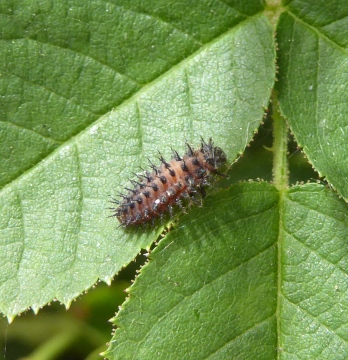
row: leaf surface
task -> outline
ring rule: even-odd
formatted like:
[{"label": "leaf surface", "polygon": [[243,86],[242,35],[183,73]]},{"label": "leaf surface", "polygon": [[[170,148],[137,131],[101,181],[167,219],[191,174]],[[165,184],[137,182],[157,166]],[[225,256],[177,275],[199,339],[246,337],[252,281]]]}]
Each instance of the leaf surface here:
[{"label": "leaf surface", "polygon": [[348,144],[347,140],[348,132],[348,93],[347,89],[348,79],[348,54],[347,50],[348,42],[348,13],[347,4],[345,0],[332,2],[309,0],[307,1],[293,1],[289,3],[287,11],[281,15],[277,29],[279,76],[279,81],[277,86],[281,108],[290,125],[291,130],[308,158],[319,173],[329,181],[345,199],[348,199],[348,164],[346,160],[348,155]]},{"label": "leaf surface", "polygon": [[[201,27],[187,28],[188,17],[180,6],[160,11],[161,6],[144,9],[142,3],[120,4],[93,2],[87,8],[79,2],[61,2],[53,7],[49,1],[38,4],[29,2],[2,4],[2,17],[8,22],[2,35],[1,68],[2,74],[4,122],[1,162],[4,186],[0,194],[0,252],[2,268],[0,274],[0,310],[10,318],[30,307],[35,311],[54,299],[66,304],[100,279],[109,282],[114,275],[134,258],[141,248],[146,248],[156,239],[162,228],[158,227],[152,231],[125,232],[114,219],[108,218],[108,195],[117,196],[140,166],[148,167],[147,157],[155,163],[159,149],[167,159],[172,147],[181,153],[186,139],[195,147],[201,136],[206,139],[212,136],[216,144],[225,150],[231,162],[242,152],[260,123],[273,85],[275,56],[272,30],[266,18],[257,14],[259,7],[250,5],[243,8],[251,16],[243,14],[236,8],[218,2],[213,12],[210,4],[199,4]],[[210,25],[225,14],[216,28]],[[106,28],[99,24],[102,18]]]},{"label": "leaf surface", "polygon": [[180,227],[171,231],[151,254],[150,259],[128,292],[130,296],[114,320],[118,328],[106,354],[109,359],[154,358],[228,359],[232,358],[253,359],[345,359],[348,355],[347,318],[348,298],[348,221],[346,215],[348,206],[325,187],[315,184],[294,187],[281,195],[270,185],[265,183],[242,183],[209,197],[203,207],[181,219]]},{"label": "leaf surface", "polygon": [[301,359],[345,359],[348,355],[348,318],[347,314],[348,306],[348,227],[347,214],[348,206],[327,188],[313,184],[293,187],[285,196],[282,205],[283,215],[281,225],[280,257],[281,261],[281,288],[279,288],[280,340],[279,346],[282,350],[284,359],[289,359],[295,356]]},{"label": "leaf surface", "polygon": [[274,357],[276,345],[277,267],[277,256],[276,247],[278,235],[278,193],[271,185],[265,184],[241,184],[207,198],[204,206],[181,219],[180,228],[172,230],[150,255],[150,261],[142,270],[134,285],[129,290],[129,298],[115,319],[117,327],[115,338],[107,355],[110,359],[166,358],[171,359],[183,358],[200,359],[207,358],[216,359],[239,358],[247,359],[255,356],[259,359],[270,359]]}]

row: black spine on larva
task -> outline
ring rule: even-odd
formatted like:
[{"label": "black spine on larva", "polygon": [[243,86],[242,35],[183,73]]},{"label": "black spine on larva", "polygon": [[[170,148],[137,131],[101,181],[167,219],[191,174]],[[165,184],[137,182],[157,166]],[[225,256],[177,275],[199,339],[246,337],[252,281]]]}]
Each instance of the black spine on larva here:
[{"label": "black spine on larva", "polygon": [[125,227],[133,227],[142,224],[153,223],[156,218],[162,219],[167,212],[171,217],[176,206],[183,210],[183,201],[197,202],[197,197],[204,197],[205,193],[204,186],[209,185],[210,178],[215,174],[225,176],[218,171],[227,161],[226,156],[222,149],[214,146],[211,137],[207,143],[201,138],[201,145],[200,149],[194,149],[186,142],[187,151],[182,157],[173,149],[173,158],[168,163],[159,152],[159,158],[161,165],[157,167],[149,160],[151,172],[142,169],[143,174],[135,174],[137,180],[129,180],[134,189],[126,188],[128,192],[126,195],[120,194],[120,200],[114,200],[113,203],[117,205],[113,210],[121,225]]}]

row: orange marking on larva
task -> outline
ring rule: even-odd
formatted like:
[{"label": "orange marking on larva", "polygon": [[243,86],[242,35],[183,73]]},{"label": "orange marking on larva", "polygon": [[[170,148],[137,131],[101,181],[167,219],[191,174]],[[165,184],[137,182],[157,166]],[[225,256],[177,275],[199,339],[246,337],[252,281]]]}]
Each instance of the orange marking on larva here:
[{"label": "orange marking on larva", "polygon": [[210,185],[208,181],[214,174],[224,176],[217,171],[227,161],[226,156],[222,149],[214,146],[211,137],[207,144],[202,138],[200,149],[194,150],[187,144],[187,153],[181,158],[175,151],[173,159],[167,162],[160,155],[161,165],[157,167],[151,164],[152,172],[145,171],[142,175],[137,175],[139,181],[132,181],[134,185],[134,189],[129,191],[127,195],[122,195],[122,200],[113,202],[120,205],[113,210],[121,225],[125,227],[131,227],[150,222],[154,222],[155,219],[162,218],[167,212],[171,215],[175,206],[182,208],[182,199],[189,198],[194,201],[198,190],[204,198],[204,186]]}]

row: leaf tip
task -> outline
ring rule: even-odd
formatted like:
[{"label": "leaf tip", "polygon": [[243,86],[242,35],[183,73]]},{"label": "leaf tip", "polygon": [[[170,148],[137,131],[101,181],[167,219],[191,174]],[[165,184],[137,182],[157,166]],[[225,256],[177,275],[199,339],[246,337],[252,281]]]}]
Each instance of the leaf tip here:
[{"label": "leaf tip", "polygon": [[112,282],[112,278],[110,276],[109,278],[105,278],[104,281],[108,286],[110,286]]},{"label": "leaf tip", "polygon": [[70,300],[66,302],[65,301],[64,305],[67,311],[68,309],[69,311],[70,305],[71,307],[72,300]]},{"label": "leaf tip", "polygon": [[40,306],[36,305],[32,305],[31,308],[35,315],[37,315],[40,309]]}]

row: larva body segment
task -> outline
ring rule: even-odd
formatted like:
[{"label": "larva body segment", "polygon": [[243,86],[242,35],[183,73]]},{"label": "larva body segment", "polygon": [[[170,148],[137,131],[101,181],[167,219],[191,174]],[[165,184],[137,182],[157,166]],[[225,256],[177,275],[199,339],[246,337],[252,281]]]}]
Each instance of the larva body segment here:
[{"label": "larva body segment", "polygon": [[195,150],[186,143],[187,151],[181,158],[175,150],[172,160],[166,162],[164,158],[160,156],[161,165],[157,167],[151,163],[152,172],[146,171],[142,174],[137,176],[137,180],[131,181],[134,188],[127,188],[129,194],[121,195],[122,200],[112,201],[119,206],[113,209],[115,214],[122,227],[133,227],[150,222],[154,222],[158,218],[162,218],[168,212],[171,216],[175,207],[182,208],[182,200],[187,198],[194,201],[198,196],[205,196],[204,187],[208,185],[212,175],[223,175],[218,172],[219,168],[224,165],[227,159],[225,154],[221,148],[214,146],[211,137],[207,144],[202,138],[200,149]]}]

